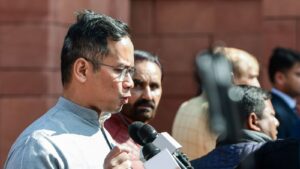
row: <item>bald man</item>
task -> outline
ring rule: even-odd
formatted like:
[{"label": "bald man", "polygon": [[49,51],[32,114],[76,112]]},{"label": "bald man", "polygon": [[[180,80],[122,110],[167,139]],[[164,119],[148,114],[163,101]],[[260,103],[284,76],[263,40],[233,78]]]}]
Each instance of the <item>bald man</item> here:
[{"label": "bald man", "polygon": [[[208,119],[208,102],[204,92],[199,96],[192,98],[181,105],[176,115],[173,125],[172,130],[172,134],[175,139],[183,146],[182,151],[187,154],[190,159],[198,158],[206,154],[215,148],[216,143],[217,135],[211,131],[209,126]],[[247,52],[240,49],[234,48],[224,48],[218,47],[213,50],[216,52],[222,53],[229,61],[232,65],[233,71],[233,84],[245,84],[255,86],[260,86],[258,79],[259,71],[259,65],[257,60],[254,56]]]}]

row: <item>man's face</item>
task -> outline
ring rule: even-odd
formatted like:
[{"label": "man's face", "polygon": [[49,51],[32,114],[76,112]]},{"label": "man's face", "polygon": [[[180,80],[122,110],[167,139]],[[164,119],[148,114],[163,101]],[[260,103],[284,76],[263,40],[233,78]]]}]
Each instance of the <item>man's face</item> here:
[{"label": "man's face", "polygon": [[130,90],[133,86],[133,82],[131,77],[127,72],[124,79],[120,79],[120,70],[127,67],[134,67],[134,62],[133,51],[134,53],[133,45],[131,41],[128,37],[123,37],[120,41],[116,41],[108,40],[108,44],[109,54],[102,59],[101,63],[108,65],[115,67],[114,68],[102,65],[100,65],[100,69],[95,72],[91,72],[91,69],[87,81],[87,88],[85,91],[88,93],[81,93],[84,95],[89,95],[89,103],[88,107],[95,110],[99,112],[119,112],[124,104],[127,104],[128,100],[131,95]]},{"label": "man's face", "polygon": [[263,111],[262,117],[258,120],[258,124],[261,130],[261,132],[266,134],[272,138],[273,140],[277,139],[277,132],[278,134],[277,128],[279,125],[279,121],[277,120],[275,116],[275,112],[273,108],[272,104],[270,100],[266,100],[265,103],[265,108]]},{"label": "man's face", "polygon": [[300,96],[300,63],[296,63],[292,68],[287,71],[283,73],[284,78],[283,79],[283,92],[287,93],[289,95],[294,98],[295,97]]},{"label": "man's face", "polygon": [[133,78],[134,83],[134,87],[131,91],[132,97],[129,98],[129,104],[125,105],[121,113],[122,113],[129,118],[134,121],[138,121],[147,122],[154,118],[162,93],[162,86],[161,81],[162,73],[160,68],[155,63],[148,61],[137,61],[135,64],[136,72]]}]

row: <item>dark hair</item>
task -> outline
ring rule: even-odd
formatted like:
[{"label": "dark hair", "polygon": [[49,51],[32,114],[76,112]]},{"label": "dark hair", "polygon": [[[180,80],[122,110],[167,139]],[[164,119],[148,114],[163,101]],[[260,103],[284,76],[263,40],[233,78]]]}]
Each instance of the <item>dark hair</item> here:
[{"label": "dark hair", "polygon": [[270,93],[263,89],[258,87],[246,85],[237,85],[239,86],[234,86],[230,91],[230,97],[231,95],[234,101],[235,99],[240,115],[242,124],[244,124],[250,113],[254,112],[258,117],[259,118],[261,118],[263,114],[263,110],[265,109],[265,105],[264,101],[271,99],[271,97]]},{"label": "dark hair", "polygon": [[140,50],[135,50],[134,53],[134,58],[135,62],[142,61],[149,61],[155,63],[160,68],[162,75],[161,80],[163,80],[164,75],[163,68],[159,60],[159,57],[158,56],[146,51]]},{"label": "dark hair", "polygon": [[274,49],[270,59],[269,66],[269,77],[271,82],[274,83],[275,81],[274,77],[276,73],[277,72],[279,71],[284,73],[286,71],[293,67],[297,62],[300,62],[300,53],[297,52],[293,50],[285,48],[278,47]]},{"label": "dark hair", "polygon": [[99,61],[110,52],[107,46],[107,40],[119,41],[122,37],[129,36],[129,30],[128,26],[124,23],[120,21],[110,17],[102,14],[98,14],[89,10],[85,10],[77,14],[77,22],[72,25],[69,29],[65,37],[63,47],[61,53],[61,71],[62,81],[63,85],[67,84],[70,80],[72,66],[78,58],[84,58],[91,62],[93,66],[94,71],[98,70],[99,66]]}]

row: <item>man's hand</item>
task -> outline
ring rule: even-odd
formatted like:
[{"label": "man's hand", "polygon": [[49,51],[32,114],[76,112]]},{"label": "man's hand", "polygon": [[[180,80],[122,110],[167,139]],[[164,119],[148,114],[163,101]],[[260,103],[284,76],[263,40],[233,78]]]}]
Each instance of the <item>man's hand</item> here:
[{"label": "man's hand", "polygon": [[117,145],[117,146],[114,147],[106,157],[104,161],[104,169],[130,169],[131,167],[131,162],[128,154],[130,150],[128,148]]}]

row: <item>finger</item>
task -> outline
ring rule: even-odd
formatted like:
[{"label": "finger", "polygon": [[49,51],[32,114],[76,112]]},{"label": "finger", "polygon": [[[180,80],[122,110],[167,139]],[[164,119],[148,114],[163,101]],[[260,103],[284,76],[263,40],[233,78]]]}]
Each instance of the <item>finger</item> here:
[{"label": "finger", "polygon": [[123,152],[129,153],[131,150],[129,147],[120,145],[118,147],[122,153]]},{"label": "finger", "polygon": [[125,161],[118,165],[110,168],[108,169],[133,169],[132,166],[132,165],[131,161],[127,160],[128,161]]},{"label": "finger", "polygon": [[131,161],[127,160],[125,161],[124,161],[116,168],[119,169],[132,169],[132,165]]},{"label": "finger", "polygon": [[109,153],[106,157],[104,161],[104,168],[110,169],[120,165],[121,164],[125,161],[129,161],[129,157],[128,152],[129,154],[129,149],[127,147],[119,146],[115,146]]},{"label": "finger", "polygon": [[128,154],[124,152],[123,152],[119,154],[112,159],[110,163],[111,163],[112,166],[117,166],[121,164],[126,161],[130,161],[128,160],[130,159]]},{"label": "finger", "polygon": [[129,159],[129,155],[127,153],[123,152],[124,153],[119,154],[115,157],[112,159],[106,159],[104,164],[104,168],[107,169],[118,169],[118,168],[122,169],[126,169],[131,167],[131,161]]},{"label": "finger", "polygon": [[115,146],[108,154],[106,157],[106,159],[111,159],[115,156],[116,156],[122,152],[122,150],[119,146]]}]

